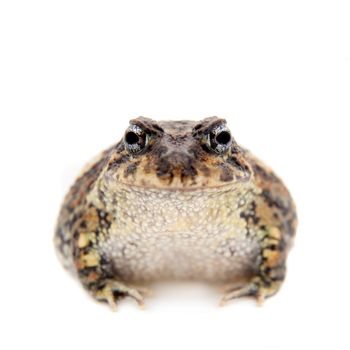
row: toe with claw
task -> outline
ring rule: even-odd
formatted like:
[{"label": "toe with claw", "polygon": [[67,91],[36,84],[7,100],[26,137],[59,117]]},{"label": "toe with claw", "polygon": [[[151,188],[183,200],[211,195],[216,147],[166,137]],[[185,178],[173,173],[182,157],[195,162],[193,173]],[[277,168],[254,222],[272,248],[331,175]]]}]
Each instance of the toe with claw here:
[{"label": "toe with claw", "polygon": [[114,311],[117,309],[117,300],[122,297],[126,297],[128,296],[136,300],[140,308],[144,308],[144,296],[148,296],[151,295],[151,291],[149,289],[141,287],[139,288],[128,286],[120,282],[116,281],[108,281],[102,288],[96,291],[95,295],[96,299],[102,301],[106,301]]}]

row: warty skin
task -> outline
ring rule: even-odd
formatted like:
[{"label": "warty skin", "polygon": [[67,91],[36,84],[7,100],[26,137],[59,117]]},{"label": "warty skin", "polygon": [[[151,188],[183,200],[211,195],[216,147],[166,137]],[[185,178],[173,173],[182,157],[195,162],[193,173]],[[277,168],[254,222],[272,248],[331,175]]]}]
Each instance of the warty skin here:
[{"label": "warty skin", "polygon": [[277,292],[285,279],[287,256],[295,235],[297,221],[294,203],[286,187],[273,171],[235,141],[224,119],[213,117],[198,121],[157,121],[141,117],[131,121],[122,140],[102,153],[99,158],[81,174],[66,196],[59,217],[54,239],[57,252],[64,266],[71,271],[97,300],[107,301],[113,309],[120,297],[130,296],[143,306],[145,290],[144,286],[158,280],[171,279],[202,280],[211,283],[231,284],[222,298],[222,304],[232,299],[247,296],[255,297],[259,303]]}]

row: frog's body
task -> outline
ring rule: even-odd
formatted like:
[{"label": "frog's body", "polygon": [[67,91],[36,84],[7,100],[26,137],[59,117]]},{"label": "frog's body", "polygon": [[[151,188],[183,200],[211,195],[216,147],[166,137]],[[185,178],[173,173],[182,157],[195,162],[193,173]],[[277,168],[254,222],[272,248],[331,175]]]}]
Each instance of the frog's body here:
[{"label": "frog's body", "polygon": [[276,292],[284,279],[286,258],[295,233],[296,217],[293,201],[282,182],[263,164],[248,152],[237,145],[228,131],[225,121],[214,117],[198,122],[189,121],[157,122],[144,118],[133,120],[123,140],[103,153],[97,161],[79,178],[66,197],[59,219],[55,237],[56,247],[64,265],[77,275],[83,284],[98,299],[106,300],[114,307],[117,296],[128,295],[143,303],[143,295],[129,284],[149,283],[156,280],[173,278],[201,280],[230,283],[236,286],[224,296],[223,301],[242,296],[250,295],[257,297],[260,301]]}]

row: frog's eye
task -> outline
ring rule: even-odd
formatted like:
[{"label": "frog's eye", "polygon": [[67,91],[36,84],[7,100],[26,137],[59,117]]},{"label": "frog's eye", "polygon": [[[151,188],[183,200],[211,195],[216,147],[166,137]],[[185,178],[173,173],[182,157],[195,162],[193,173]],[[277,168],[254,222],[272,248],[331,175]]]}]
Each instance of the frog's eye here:
[{"label": "frog's eye", "polygon": [[129,153],[134,154],[140,153],[141,152],[145,149],[147,148],[149,141],[149,137],[147,133],[137,125],[131,125],[127,130],[125,133],[124,138],[124,143],[125,147]]},{"label": "frog's eye", "polygon": [[207,135],[207,138],[206,143],[209,149],[210,149],[217,153],[222,154],[226,152],[228,150],[232,143],[232,138],[231,134],[229,130],[225,124],[215,126]]}]

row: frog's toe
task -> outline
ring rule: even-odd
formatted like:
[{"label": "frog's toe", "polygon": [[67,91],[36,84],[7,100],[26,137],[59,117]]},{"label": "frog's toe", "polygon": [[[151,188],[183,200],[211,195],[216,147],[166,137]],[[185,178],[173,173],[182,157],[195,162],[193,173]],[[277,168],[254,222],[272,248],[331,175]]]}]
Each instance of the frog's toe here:
[{"label": "frog's toe", "polygon": [[116,281],[108,281],[101,289],[95,292],[95,296],[97,300],[109,302],[108,303],[114,312],[117,308],[117,302],[119,298],[128,296],[136,300],[140,308],[144,308],[144,296],[150,295],[150,290],[146,288],[136,288],[128,286],[120,282]]},{"label": "frog's toe", "polygon": [[227,291],[222,298],[219,305],[224,306],[228,301],[239,298],[244,297],[256,297],[258,293],[259,289],[258,283],[252,282],[248,283],[248,284],[228,290]]},{"label": "frog's toe", "polygon": [[220,306],[224,306],[228,301],[239,298],[244,297],[253,297],[257,300],[257,305],[260,306],[263,304],[265,299],[275,294],[279,289],[281,285],[282,281],[271,281],[268,283],[260,278],[262,277],[254,277],[249,283],[239,287],[235,287],[230,290],[227,290],[220,302]]}]

